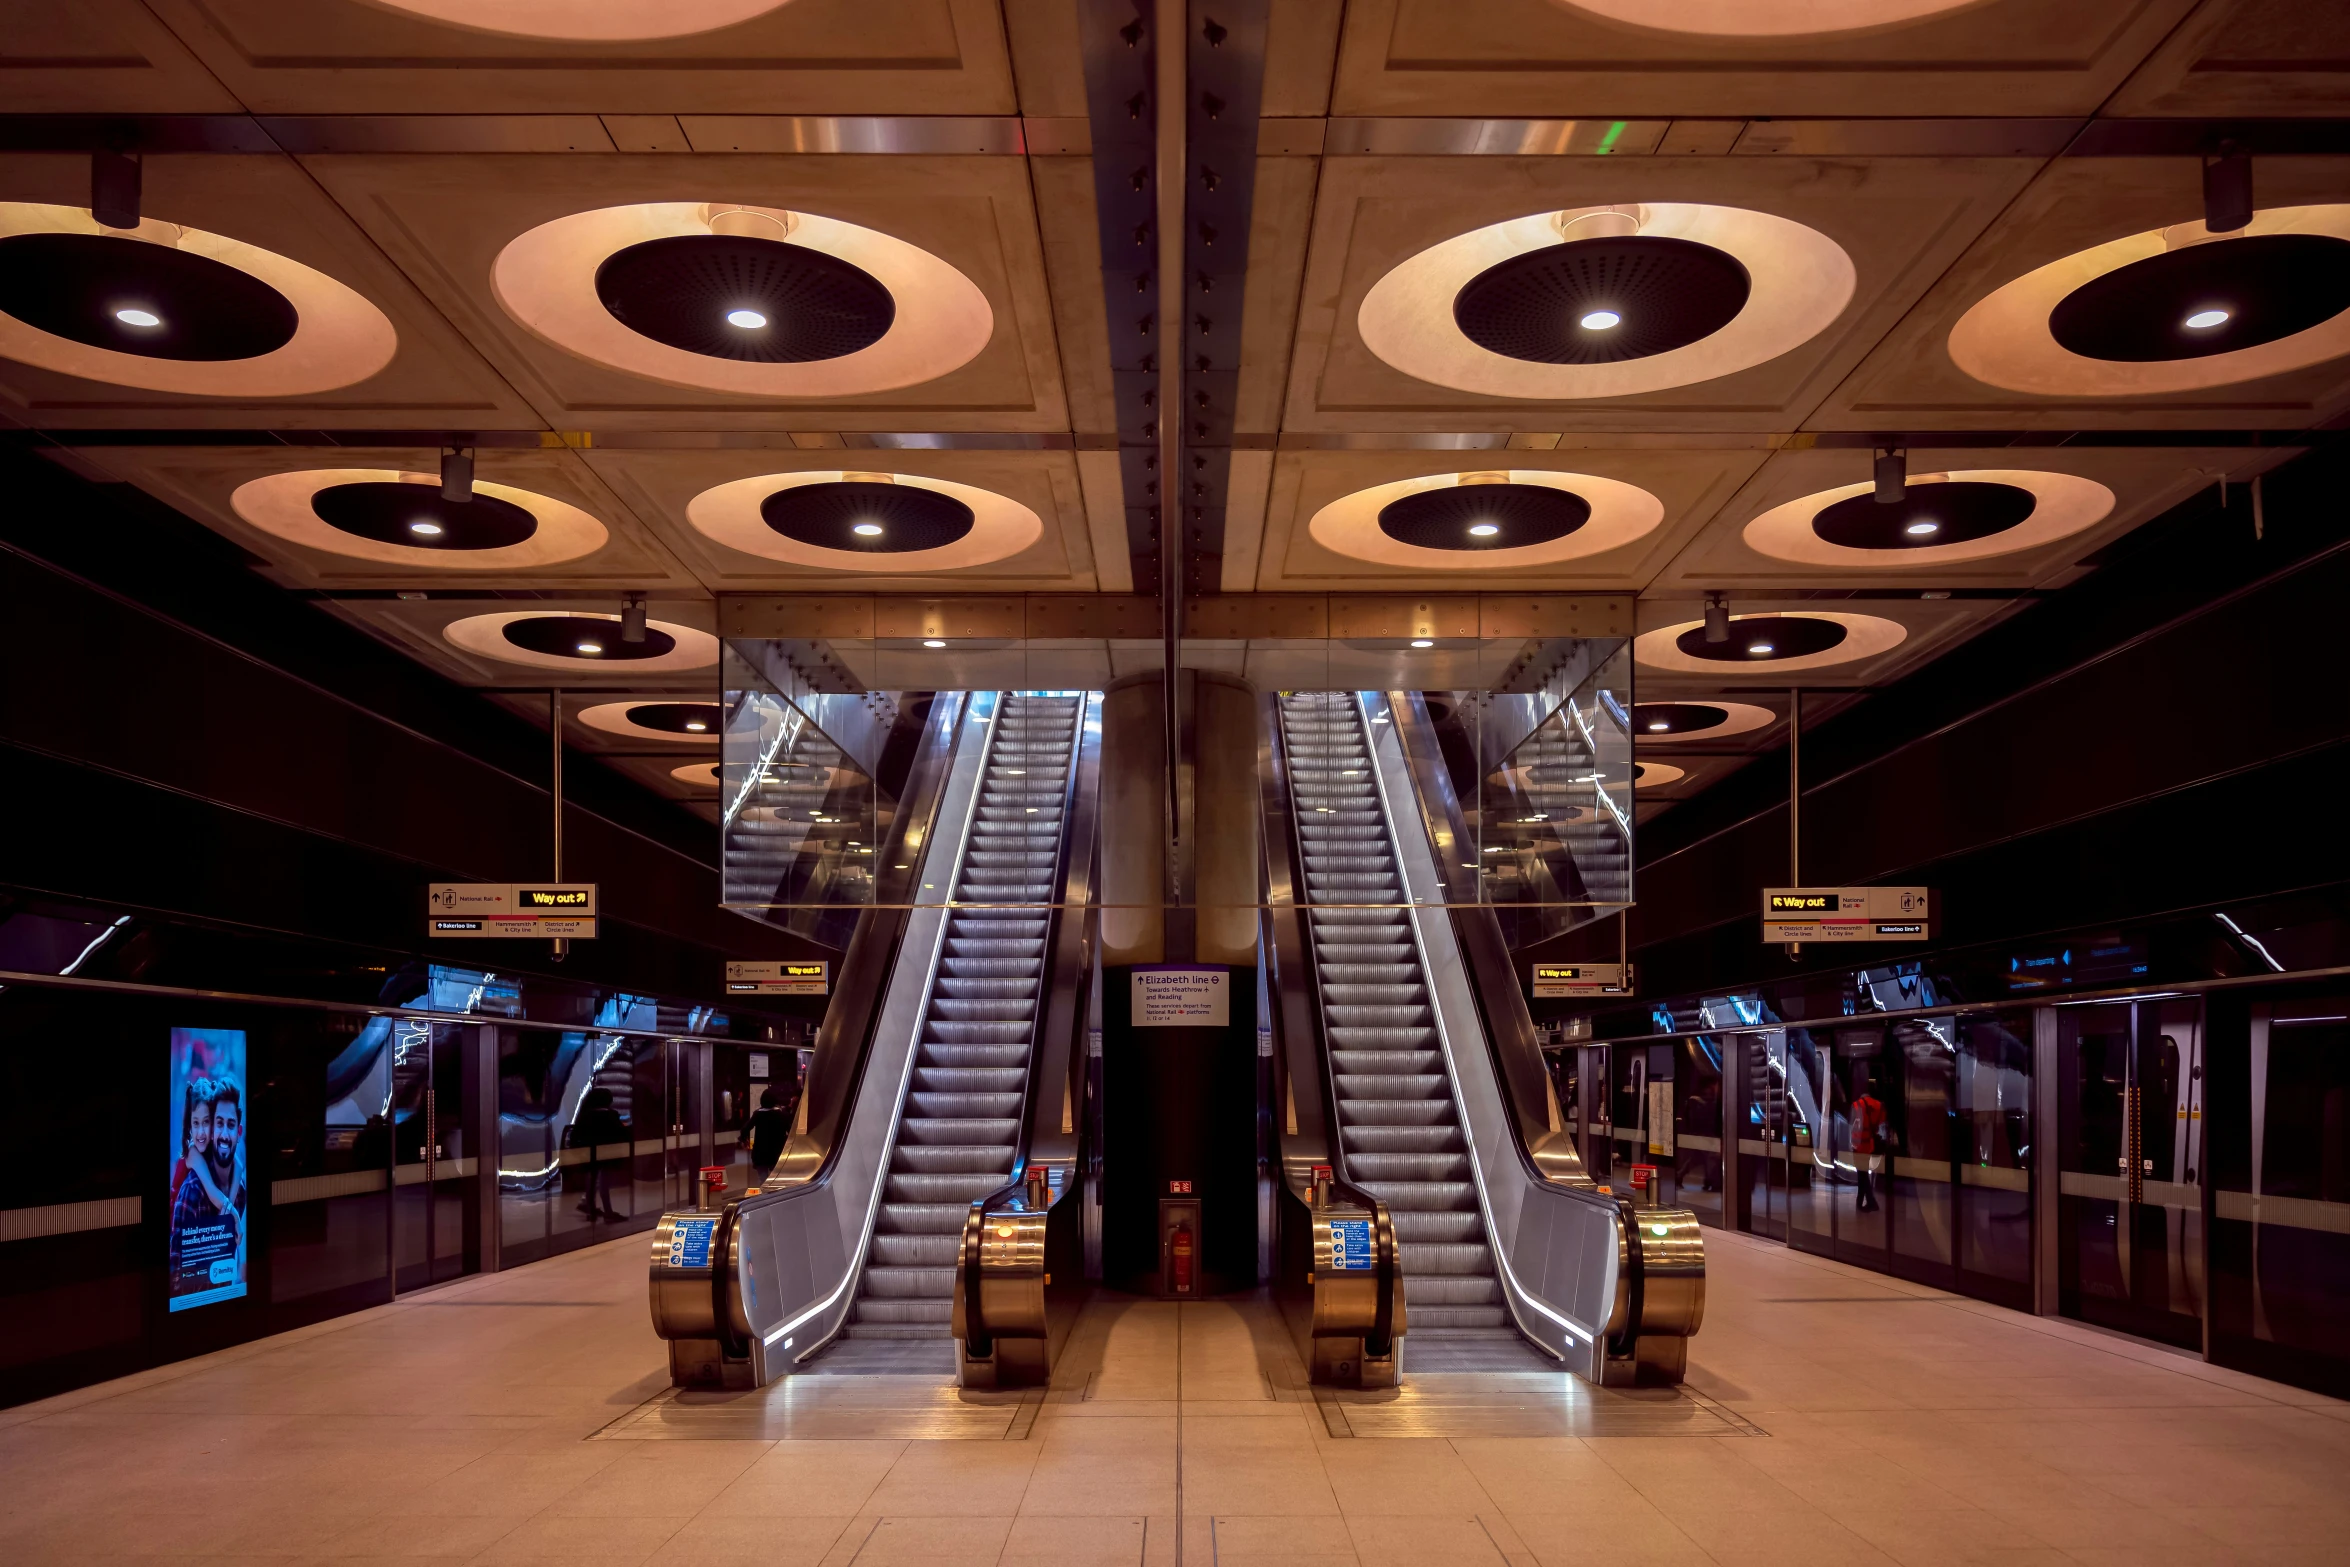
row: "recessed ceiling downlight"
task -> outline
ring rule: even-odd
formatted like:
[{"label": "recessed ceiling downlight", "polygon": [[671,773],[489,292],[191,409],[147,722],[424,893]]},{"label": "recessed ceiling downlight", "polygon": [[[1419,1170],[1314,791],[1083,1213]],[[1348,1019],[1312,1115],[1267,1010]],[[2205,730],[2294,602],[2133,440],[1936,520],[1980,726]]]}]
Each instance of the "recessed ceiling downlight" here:
[{"label": "recessed ceiling downlight", "polygon": [[884,534],[885,530],[880,524],[867,522],[855,524],[851,529],[852,534],[863,537],[876,538],[880,537]]},{"label": "recessed ceiling downlight", "polygon": [[2218,308],[2207,308],[2188,315],[2183,324],[2187,328],[2200,331],[2214,328],[2223,324],[2231,318],[2231,311]]},{"label": "recessed ceiling downlight", "polygon": [[897,315],[891,291],[869,273],[847,260],[789,241],[708,232],[646,240],[613,253],[595,270],[594,287],[607,312],[634,332],[688,353],[756,363],[800,363],[842,358],[871,346],[887,334]]},{"label": "recessed ceiling downlight", "polygon": [[1652,356],[1690,345],[1722,329],[1745,308],[1753,287],[1746,267],[1727,252],[1705,244],[1664,236],[1636,234],[1575,240],[1510,257],[1470,279],[1455,297],[1452,314],[1460,331],[1479,346],[1508,358],[1546,364],[1602,364]]},{"label": "recessed ceiling downlight", "polygon": [[1620,324],[1622,318],[1618,312],[1603,309],[1593,311],[1583,316],[1578,323],[1585,330],[1600,331],[1611,329]]},{"label": "recessed ceiling downlight", "polygon": [[616,640],[617,621],[596,617],[558,615],[540,615],[511,620],[502,629],[505,642],[530,652],[561,657],[592,658],[601,661],[637,661],[662,657],[677,647],[675,639],[659,629],[648,627],[643,643],[627,643]]},{"label": "recessed ceiling downlight", "polygon": [[418,519],[408,524],[408,531],[414,535],[426,538],[437,538],[445,532],[440,524],[424,519]]},{"label": "recessed ceiling downlight", "polygon": [[924,639],[922,645],[928,649],[944,649],[948,644],[944,639]]},{"label": "recessed ceiling downlight", "polygon": [[1496,537],[1501,531],[1499,525],[1489,522],[1479,522],[1470,526],[1467,531],[1471,537],[1482,538]]},{"label": "recessed ceiling downlight", "polygon": [[83,345],[147,358],[202,362],[249,360],[270,354],[292,341],[299,323],[295,305],[276,288],[242,269],[193,251],[113,234],[38,232],[0,236],[0,311],[38,330]]}]

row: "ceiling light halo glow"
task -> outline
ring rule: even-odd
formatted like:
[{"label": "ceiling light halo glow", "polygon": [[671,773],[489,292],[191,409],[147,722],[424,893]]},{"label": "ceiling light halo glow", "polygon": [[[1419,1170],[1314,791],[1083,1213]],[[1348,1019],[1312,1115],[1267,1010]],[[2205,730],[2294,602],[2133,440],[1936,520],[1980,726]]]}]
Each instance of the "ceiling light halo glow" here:
[{"label": "ceiling light halo glow", "polygon": [[[41,203],[0,202],[0,238],[42,234],[109,236],[131,243],[148,242],[187,252],[244,273],[282,296],[296,314],[293,336],[271,351],[243,359],[179,360],[122,352],[50,333],[0,312],[0,356],[45,370],[112,385],[185,396],[237,398],[301,396],[364,382],[388,366],[398,349],[398,335],[389,318],[356,290],[301,262],[234,238],[150,218],[131,234],[103,227],[85,208]],[[136,326],[128,312],[162,318],[133,300],[111,314]]]},{"label": "ceiling light halo glow", "polygon": [[153,328],[162,325],[161,317],[152,311],[135,307],[119,308],[113,312],[115,318],[125,324],[138,328]]},{"label": "ceiling light halo glow", "polygon": [[538,527],[531,537],[513,545],[492,549],[457,550],[407,545],[360,537],[329,525],[315,511],[312,499],[322,491],[353,483],[411,483],[436,496],[442,481],[437,471],[356,468],[292,470],[245,481],[229,495],[229,507],[248,525],[303,548],[377,564],[460,572],[522,571],[583,559],[603,549],[611,538],[605,525],[586,511],[554,497],[478,478],[475,493],[509,503],[531,514]]},{"label": "ceiling light halo glow", "polygon": [[1743,38],[1813,36],[1879,29],[1920,21],[1978,4],[1981,0],[1553,0],[1563,8],[1640,30],[1687,35]]},{"label": "ceiling light halo glow", "polygon": [[1465,475],[1449,472],[1396,481],[1344,495],[1315,511],[1307,526],[1312,540],[1334,554],[1378,565],[1418,571],[1509,573],[1588,557],[1632,543],[1656,529],[1664,519],[1663,503],[1650,492],[1621,480],[1582,473],[1512,469],[1505,474],[1506,483],[1566,490],[1590,506],[1589,519],[1571,531],[1540,543],[1513,548],[1439,549],[1409,544],[1390,535],[1380,525],[1381,512],[1405,496],[1459,485]]},{"label": "ceiling light halo glow", "polygon": [[768,524],[761,506],[771,496],[797,486],[871,481],[873,473],[831,470],[759,474],[713,486],[686,502],[688,523],[707,538],[738,552],[814,569],[879,577],[945,571],[987,565],[1017,556],[1036,545],[1044,535],[1044,520],[1026,505],[995,492],[930,476],[898,473],[886,476],[897,485],[934,492],[959,502],[973,514],[970,530],[949,544],[928,550],[869,552],[829,548],[787,536]]},{"label": "ceiling light halo glow", "polygon": [[[487,661],[547,669],[571,669],[608,662],[600,656],[568,656],[538,652],[507,640],[506,629],[513,622],[546,618],[612,622],[617,634],[619,615],[595,611],[541,608],[524,611],[502,611],[459,618],[443,627],[440,635],[451,646]],[[625,666],[631,676],[711,668],[718,662],[719,644],[709,632],[654,618],[647,625],[669,636],[675,644],[670,650],[653,657],[629,660]]]},{"label": "ceiling light halo glow", "polygon": [[2232,312],[2221,308],[2208,308],[2189,315],[2182,321],[2185,327],[2197,330],[2208,330],[2223,324],[2232,318]]},{"label": "ceiling light halo glow", "polygon": [[463,30],[506,36],[592,43],[634,41],[688,36],[739,24],[783,8],[787,0],[616,0],[368,0],[374,6]]},{"label": "ceiling light halo glow", "polygon": [[[1659,673],[1686,674],[1719,680],[1727,670],[1752,661],[1745,653],[1747,643],[1738,630],[1740,622],[1754,619],[1827,621],[1844,628],[1843,640],[1818,653],[1767,659],[1767,667],[1774,673],[1821,669],[1858,663],[1892,650],[1908,639],[1909,629],[1897,621],[1873,615],[1805,609],[1764,611],[1732,617],[1733,638],[1740,656],[1730,660],[1698,658],[1682,651],[1676,644],[1684,634],[1703,631],[1703,618],[1682,621],[1641,633],[1633,643],[1637,664]],[[1703,733],[1717,735],[1734,731],[1718,728]],[[1694,730],[1672,738],[1693,738]],[[1711,706],[1731,706],[1707,699]]]},{"label": "ceiling light halo glow", "polygon": [[[660,202],[587,210],[541,223],[506,243],[492,267],[493,294],[510,316],[541,339],[580,358],[670,386],[756,397],[841,397],[910,387],[948,375],[976,358],[993,336],[994,313],[983,291],[956,267],[918,246],[875,229],[814,213],[730,204]],[[896,312],[886,332],[866,347],[833,358],[777,362],[727,359],[672,347],[633,330],[611,314],[597,291],[597,269],[617,253],[654,240],[711,235],[713,210],[725,219],[744,214],[771,219],[789,236],[787,243],[830,256],[867,274],[890,294]]]},{"label": "ceiling light halo glow", "polygon": [[1822,490],[1770,508],[1745,525],[1742,535],[1746,547],[1773,559],[1806,565],[1889,572],[1967,563],[2034,550],[2093,527],[2107,517],[2117,504],[2114,491],[2093,478],[2050,470],[1957,470],[1909,476],[1912,495],[1937,483],[1956,482],[2004,485],[2029,492],[2036,502],[2030,516],[2013,527],[1976,539],[1895,549],[1865,549],[1836,544],[1814,532],[1813,520],[1833,504],[1873,492],[1871,480]]},{"label": "ceiling light halo glow", "polygon": [[[1986,294],[1966,310],[1948,334],[1947,350],[1959,369],[1978,382],[2012,391],[2051,397],[2140,397],[2206,390],[2292,372],[2350,354],[2350,310],[2303,330],[2248,347],[2187,358],[2121,361],[2092,358],[2069,351],[2054,337],[2049,320],[2057,307],[2078,290],[2112,272],[2189,245],[2226,245],[2228,236],[2208,236],[2199,222],[2143,231],[2084,249],[2026,272]],[[2260,209],[2238,236],[2311,235],[2350,241],[2350,203]]]},{"label": "ceiling light halo glow", "polygon": [[1373,356],[1408,376],[1459,391],[1518,400],[1562,401],[1634,395],[1713,380],[1769,361],[1813,338],[1843,313],[1858,281],[1852,259],[1829,237],[1792,220],[1749,209],[1704,204],[1642,203],[1642,237],[1676,239],[1722,251],[1745,267],[1751,281],[1750,297],[1728,324],[1692,343],[1644,357],[1591,364],[1545,364],[1499,355],[1471,340],[1454,320],[1454,303],[1464,286],[1507,260],[1563,243],[1557,211],[1529,214],[1458,235],[1405,259],[1370,287],[1356,313],[1357,330]]},{"label": "ceiling light halo glow", "polygon": [[1619,312],[1604,309],[1590,312],[1581,317],[1578,324],[1583,329],[1593,331],[1602,331],[1612,329],[1621,323],[1622,318]]}]

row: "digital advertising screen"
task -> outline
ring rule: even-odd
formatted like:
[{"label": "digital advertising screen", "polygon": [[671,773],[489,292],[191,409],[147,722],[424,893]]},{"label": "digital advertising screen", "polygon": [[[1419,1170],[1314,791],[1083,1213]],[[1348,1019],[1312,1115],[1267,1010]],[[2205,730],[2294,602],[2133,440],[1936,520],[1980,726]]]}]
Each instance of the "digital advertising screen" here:
[{"label": "digital advertising screen", "polygon": [[248,1123],[247,1040],[243,1030],[175,1028],[170,1031],[170,1146],[168,1302],[172,1312],[244,1297],[248,1289],[246,1128]]}]

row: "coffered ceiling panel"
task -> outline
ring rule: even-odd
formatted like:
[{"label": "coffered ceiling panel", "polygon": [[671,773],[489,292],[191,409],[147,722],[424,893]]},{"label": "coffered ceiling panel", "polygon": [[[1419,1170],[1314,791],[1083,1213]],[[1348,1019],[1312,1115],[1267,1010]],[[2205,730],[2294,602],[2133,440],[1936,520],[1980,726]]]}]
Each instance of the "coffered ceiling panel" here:
[{"label": "coffered ceiling panel", "polygon": [[140,0],[11,0],[0,35],[0,102],[11,113],[135,112],[153,114],[202,114],[235,112],[240,106],[234,97]]},{"label": "coffered ceiling panel", "polygon": [[[679,0],[643,9],[686,31],[660,38],[560,39],[497,31],[504,0],[374,0],[154,0],[153,10],[251,111],[266,113],[676,112],[791,114],[999,114],[1017,112],[1002,25],[991,0],[784,0],[762,7],[753,0]],[[701,17],[729,24],[690,30]],[[122,109],[118,101],[76,107]]]},{"label": "coffered ceiling panel", "polygon": [[[0,395],[20,420],[50,427],[220,427],[535,429],[542,421],[309,175],[291,159],[272,155],[155,154],[145,158],[143,212],[151,220],[223,237],[295,262],[357,296],[351,313],[384,320],[397,342],[381,370],[327,390],[273,394],[273,383],[238,373],[222,376],[223,395],[154,390],[42,368],[21,358],[0,358]],[[45,204],[85,213],[92,196],[88,156],[16,153],[0,157],[0,203]]]},{"label": "coffered ceiling panel", "polygon": [[[1059,430],[1068,428],[1044,262],[1025,160],[1016,157],[758,156],[350,156],[318,156],[306,162],[384,248],[558,429],[644,428],[886,430]],[[757,395],[673,384],[590,360],[523,326],[499,301],[493,272],[512,241],[558,219],[644,204],[766,208],[861,226],[945,264],[979,291],[977,352],[942,375],[892,389],[838,397]],[[927,283],[897,299],[901,316],[926,308],[965,320],[967,308]],[[595,311],[588,283],[603,255],[589,239],[557,258],[577,274],[587,309]],[[550,280],[532,277],[524,293],[534,304],[550,296]]]},{"label": "coffered ceiling panel", "polygon": [[[1067,451],[835,450],[817,451],[593,451],[587,462],[633,512],[645,519],[670,549],[710,591],[809,591],[813,588],[937,590],[944,582],[964,583],[963,591],[1099,591],[1075,454]],[[891,571],[885,553],[861,571],[841,551],[799,546],[758,515],[761,502],[799,474],[871,483],[909,476],[961,487],[951,493],[978,512],[957,556],[942,548],[918,569]],[[1007,530],[1000,543],[989,543],[990,529]]]},{"label": "coffered ceiling panel", "polygon": [[[2325,421],[2350,401],[2350,329],[2337,318],[2302,336],[2336,343],[2332,356],[2272,375],[2255,373],[2274,354],[2310,359],[2281,342],[2240,354],[2136,363],[2025,352],[2034,342],[2047,349],[2049,310],[2064,293],[2106,268],[2067,260],[2138,234],[2148,255],[2200,238],[2201,186],[2197,159],[2116,157],[2054,161],[1812,415],[1816,428],[1856,430],[1892,428],[2099,429],[2297,428]],[[2291,219],[2288,226],[2310,233],[2350,228],[2350,159],[2278,156],[2254,159],[2255,199],[2260,210],[2329,207],[2331,213]],[[2003,315],[1977,343],[2024,367],[2007,385],[1993,384],[1962,369],[1951,351],[1953,330],[1987,296],[2044,268],[2052,281],[2038,304]],[[2026,378],[2077,388],[2057,396],[2015,387]],[[2184,390],[2148,390],[2198,381]],[[2256,217],[2253,235],[2269,226]]]},{"label": "coffered ceiling panel", "polygon": [[[1333,112],[1341,114],[1535,116],[1905,115],[2078,115],[2092,112],[2193,4],[2193,0],[1957,0],[1844,0],[1835,4],[1629,0],[1355,0],[1347,8]],[[1776,31],[1795,16],[1849,18],[1860,25],[1829,33]],[[1747,37],[1726,31],[1743,25],[1757,29]]]},{"label": "coffered ceiling panel", "polygon": [[[1871,452],[1861,448],[1820,448],[1776,452],[1651,584],[1651,591],[1787,588],[2054,587],[2072,579],[2099,548],[2225,477],[2237,486],[2294,454],[2292,449],[2097,447],[1937,448],[1909,453],[1910,500],[1878,509],[1871,487]],[[1837,528],[1840,521],[1861,531],[1857,539]],[[2248,521],[2250,502],[2237,490]]]},{"label": "coffered ceiling panel", "polygon": [[[2014,159],[1331,157],[1323,168],[1289,381],[1287,427],[1293,430],[1768,431],[1794,429],[2030,179],[2036,164]],[[1374,285],[1430,248],[1489,225],[1597,207],[1685,204],[1764,214],[1783,233],[1799,225],[1850,265],[1849,301],[1805,337],[1762,361],[1653,391],[1577,398],[1492,396],[1440,386],[1392,367],[1366,344],[1362,312]],[[1814,289],[1824,263],[1775,253],[1744,256],[1749,274],[1798,290]],[[1450,314],[1453,296],[1417,302],[1424,320]],[[1525,364],[1522,382],[1537,389],[1551,365]]]},{"label": "coffered ceiling panel", "polygon": [[[540,514],[525,541],[500,549],[451,549],[438,502],[438,449],[340,445],[331,447],[102,447],[83,450],[83,461],[125,479],[229,537],[267,563],[267,574],[289,586],[338,590],[401,589],[451,591],[607,584],[617,589],[698,594],[699,582],[575,452],[559,449],[484,448],[475,452],[476,493]],[[394,503],[410,485],[413,507],[387,515],[395,526],[422,518],[433,534],[383,542],[333,526],[319,515],[337,511],[326,490],[368,485]],[[365,510],[345,521],[362,528],[375,519]]]},{"label": "coffered ceiling panel", "polygon": [[[1524,586],[1546,590],[1640,590],[1729,499],[1764,460],[1764,451],[1736,450],[1559,450],[1554,452],[1284,451],[1275,456],[1261,559],[1253,586],[1257,591],[1310,591],[1441,586],[1447,590]],[[1468,504],[1500,495],[1499,487],[1449,485],[1454,475],[1511,476],[1510,491],[1523,495],[1545,476],[1593,504],[1593,513],[1548,549],[1509,549],[1487,567],[1472,549],[1400,548],[1381,520],[1402,482],[1433,478]],[[1624,509],[1620,520],[1607,514],[1611,501]],[[1592,548],[1604,529],[1606,547]]]},{"label": "coffered ceiling panel", "polygon": [[2305,4],[2302,0],[2204,0],[2187,22],[2166,38],[2115,96],[2104,112],[2117,115],[2244,116],[2340,115],[2350,108],[2350,7]]}]

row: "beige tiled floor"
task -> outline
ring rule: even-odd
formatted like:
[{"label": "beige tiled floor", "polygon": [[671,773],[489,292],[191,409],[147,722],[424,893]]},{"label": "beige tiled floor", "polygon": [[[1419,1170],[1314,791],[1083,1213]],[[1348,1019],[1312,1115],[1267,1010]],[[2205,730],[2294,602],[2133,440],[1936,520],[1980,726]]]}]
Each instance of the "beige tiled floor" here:
[{"label": "beige tiled floor", "polygon": [[[659,1422],[664,1359],[645,1322],[640,1238],[0,1414],[0,1561],[298,1561],[750,1567],[1163,1567],[1372,1567],[1864,1564],[2337,1562],[2350,1556],[2350,1406],[2239,1376],[2149,1346],[1955,1299],[1710,1231],[1710,1302],[1690,1385],[1712,1403],[1631,1411],[1662,1430],[1763,1435],[1478,1436],[1479,1385],[1421,1378],[1413,1400],[1348,1404],[1332,1419],[1298,1383],[1296,1356],[1276,1315],[1260,1303],[1097,1303],[1065,1354],[1052,1396],[965,1406],[921,1383],[814,1378],[718,1415],[734,1426],[822,1430],[822,1439],[638,1439],[690,1427]],[[1581,1395],[1495,1379],[1491,1398],[1546,1420]]]}]

